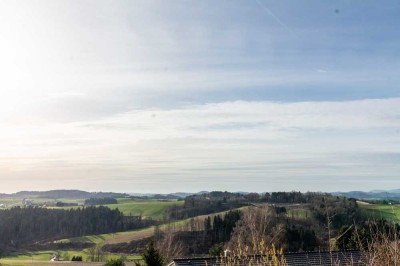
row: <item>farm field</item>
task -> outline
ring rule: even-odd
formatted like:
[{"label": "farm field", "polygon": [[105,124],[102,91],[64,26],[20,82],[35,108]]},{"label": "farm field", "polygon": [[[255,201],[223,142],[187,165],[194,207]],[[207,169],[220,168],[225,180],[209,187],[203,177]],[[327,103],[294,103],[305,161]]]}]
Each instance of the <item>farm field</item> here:
[{"label": "farm field", "polygon": [[152,226],[147,228],[129,231],[105,234],[85,236],[79,237],[70,238],[58,240],[57,242],[69,243],[70,242],[90,242],[94,243],[98,245],[102,245],[108,243],[116,243],[127,242],[144,238],[152,236],[154,230],[154,226]]},{"label": "farm field", "polygon": [[[84,262],[73,262],[69,261],[51,262],[49,261],[56,252],[55,250],[49,250],[47,251],[27,252],[19,254],[8,256],[6,258],[0,259],[0,265],[4,266],[7,265],[47,265],[47,263],[50,265],[59,264],[66,265],[64,264],[73,265],[103,265],[105,262],[100,263],[94,262],[85,262],[88,257],[87,253],[84,251],[61,251],[61,256],[68,256],[70,259],[74,256],[82,256]],[[111,254],[107,254],[107,259],[112,259],[119,258],[121,255]],[[139,260],[142,258],[139,256],[127,256],[127,260]]]},{"label": "farm field", "polygon": [[294,219],[305,220],[311,217],[312,217],[311,211],[305,208],[289,208],[287,211],[287,216]]},{"label": "farm field", "polygon": [[160,220],[165,217],[166,211],[169,207],[174,206],[179,206],[183,205],[184,201],[178,201],[174,200],[168,201],[146,200],[142,201],[134,200],[127,198],[119,198],[117,204],[103,205],[111,209],[115,209],[117,208],[127,216],[132,216],[130,215],[136,216],[141,215],[146,218],[151,218],[156,220]]},{"label": "farm field", "polygon": [[[134,215],[132,216],[137,216],[141,215],[146,218],[151,218],[156,220],[160,220],[164,218],[167,210],[170,206],[179,205],[177,206],[183,205],[183,201],[172,200],[168,201],[150,200],[140,200],[128,198],[117,198],[118,204],[103,205],[111,209],[115,209],[117,208],[127,216]],[[85,199],[60,198],[56,200],[49,198],[39,198],[33,197],[29,199],[35,204],[42,204],[48,202],[55,202],[57,201],[67,203],[75,203],[80,206],[69,206],[61,207],[49,206],[46,208],[59,209],[67,209],[83,207]],[[0,198],[0,208],[11,208],[17,206],[22,206],[22,198]]]},{"label": "farm field", "polygon": [[[156,220],[160,220],[164,218],[167,210],[169,207],[183,205],[184,201],[179,201],[173,200],[169,201],[147,200],[133,200],[129,198],[117,198],[118,203],[116,204],[101,205],[107,207],[111,209],[119,209],[126,216],[137,216],[141,215],[145,218],[150,218]],[[69,209],[73,208],[84,207],[82,206],[78,206],[70,207],[50,207],[55,208]],[[73,202],[73,200],[69,201],[66,198],[63,202]],[[80,200],[83,202],[77,202],[81,205],[83,205],[84,200]]]},{"label": "farm field", "polygon": [[375,219],[384,218],[399,223],[400,221],[400,205],[393,205],[373,204],[369,204],[361,202],[358,202],[360,207],[364,210],[366,214]]},{"label": "farm field", "polygon": [[[134,200],[127,198],[118,198],[118,204],[113,204],[101,205],[107,207],[111,209],[118,209],[126,216],[138,216],[140,215],[145,218],[150,218],[156,220],[161,220],[165,217],[167,209],[172,206],[178,206],[183,205],[183,201],[172,200],[168,201],[148,200]],[[83,207],[84,200],[83,199],[81,204],[80,202],[80,206],[76,206],[70,207],[71,206],[61,207],[49,207],[55,209],[67,209]],[[67,200],[62,202],[68,202]]]}]

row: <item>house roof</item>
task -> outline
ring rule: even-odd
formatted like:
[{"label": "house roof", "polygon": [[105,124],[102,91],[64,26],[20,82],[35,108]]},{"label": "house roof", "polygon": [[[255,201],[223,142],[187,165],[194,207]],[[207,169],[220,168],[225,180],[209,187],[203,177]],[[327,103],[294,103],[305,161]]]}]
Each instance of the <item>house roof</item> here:
[{"label": "house roof", "polygon": [[[360,251],[317,251],[313,252],[305,252],[285,253],[283,256],[287,266],[309,266],[342,265],[362,266],[367,265],[361,261],[363,257]],[[212,257],[206,258],[197,258],[175,259],[167,266],[218,266],[223,265],[222,263],[223,259]],[[270,265],[264,261],[268,261],[269,257],[253,255],[251,256],[247,256],[236,263],[236,265],[253,265],[250,263],[256,261],[261,262],[261,265]]]}]

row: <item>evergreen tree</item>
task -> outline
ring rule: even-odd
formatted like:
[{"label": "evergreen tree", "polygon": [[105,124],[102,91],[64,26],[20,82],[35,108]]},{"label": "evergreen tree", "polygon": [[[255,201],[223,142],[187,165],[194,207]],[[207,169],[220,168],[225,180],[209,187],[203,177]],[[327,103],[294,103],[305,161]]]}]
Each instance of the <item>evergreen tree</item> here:
[{"label": "evergreen tree", "polygon": [[142,256],[147,266],[163,266],[164,262],[164,260],[162,256],[159,252],[155,247],[154,244],[154,240],[151,240],[148,246]]},{"label": "evergreen tree", "polygon": [[209,250],[209,255],[214,257],[218,257],[223,255],[224,251],[223,247],[223,243],[217,243],[219,244],[214,244]]}]

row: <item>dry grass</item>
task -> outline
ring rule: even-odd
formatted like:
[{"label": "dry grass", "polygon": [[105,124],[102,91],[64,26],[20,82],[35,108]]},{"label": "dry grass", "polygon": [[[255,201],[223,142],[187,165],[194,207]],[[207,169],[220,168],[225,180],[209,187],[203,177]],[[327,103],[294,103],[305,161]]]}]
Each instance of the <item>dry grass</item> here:
[{"label": "dry grass", "polygon": [[128,243],[132,241],[138,240],[150,237],[153,235],[154,231],[154,227],[149,227],[151,228],[147,228],[135,231],[130,232],[126,232],[118,234],[114,234],[107,238],[104,243],[107,244]]},{"label": "dry grass", "polygon": [[400,244],[398,232],[393,229],[389,232],[376,231],[372,240],[368,244],[364,251],[366,255],[365,257],[365,261],[367,265],[376,266],[384,266],[389,265],[393,266],[400,265]]},{"label": "dry grass", "polygon": [[[243,246],[239,241],[234,249],[226,256],[221,257],[218,261],[221,265],[226,266],[248,265],[249,266],[286,266],[287,264],[284,257],[282,249],[277,250],[274,245],[267,246],[263,240],[259,243],[253,243],[252,247],[247,246]],[[248,256],[250,249],[254,251],[254,255]]]}]

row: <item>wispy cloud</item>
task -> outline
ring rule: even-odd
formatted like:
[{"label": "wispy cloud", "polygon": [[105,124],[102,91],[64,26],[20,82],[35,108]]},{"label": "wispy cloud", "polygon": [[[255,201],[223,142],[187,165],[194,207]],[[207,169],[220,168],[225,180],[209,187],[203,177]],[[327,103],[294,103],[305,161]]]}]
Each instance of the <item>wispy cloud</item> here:
[{"label": "wispy cloud", "polygon": [[[164,110],[158,109],[132,111],[94,121],[49,125],[45,127],[9,127],[8,132],[3,130],[1,158],[7,165],[12,164],[12,169],[2,171],[3,176],[18,176],[28,172],[35,177],[56,173],[73,180],[81,178],[90,179],[94,174],[103,182],[121,190],[128,184],[134,187],[140,184],[141,189],[151,189],[151,185],[144,182],[149,178],[162,184],[175,180],[182,185],[181,190],[200,177],[205,185],[216,177],[227,181],[232,189],[239,189],[243,178],[255,184],[252,189],[267,190],[271,186],[276,189],[320,189],[320,183],[315,179],[329,177],[339,181],[348,176],[354,176],[354,180],[377,177],[395,178],[398,168],[398,149],[394,144],[400,139],[399,130],[400,98],[382,100],[369,100],[342,102],[310,102],[288,103],[260,102],[229,102],[192,106],[181,109]],[[293,179],[290,186],[275,181],[278,176]],[[207,188],[222,189],[222,184],[208,184]],[[329,186],[324,190],[333,190]]]}]

